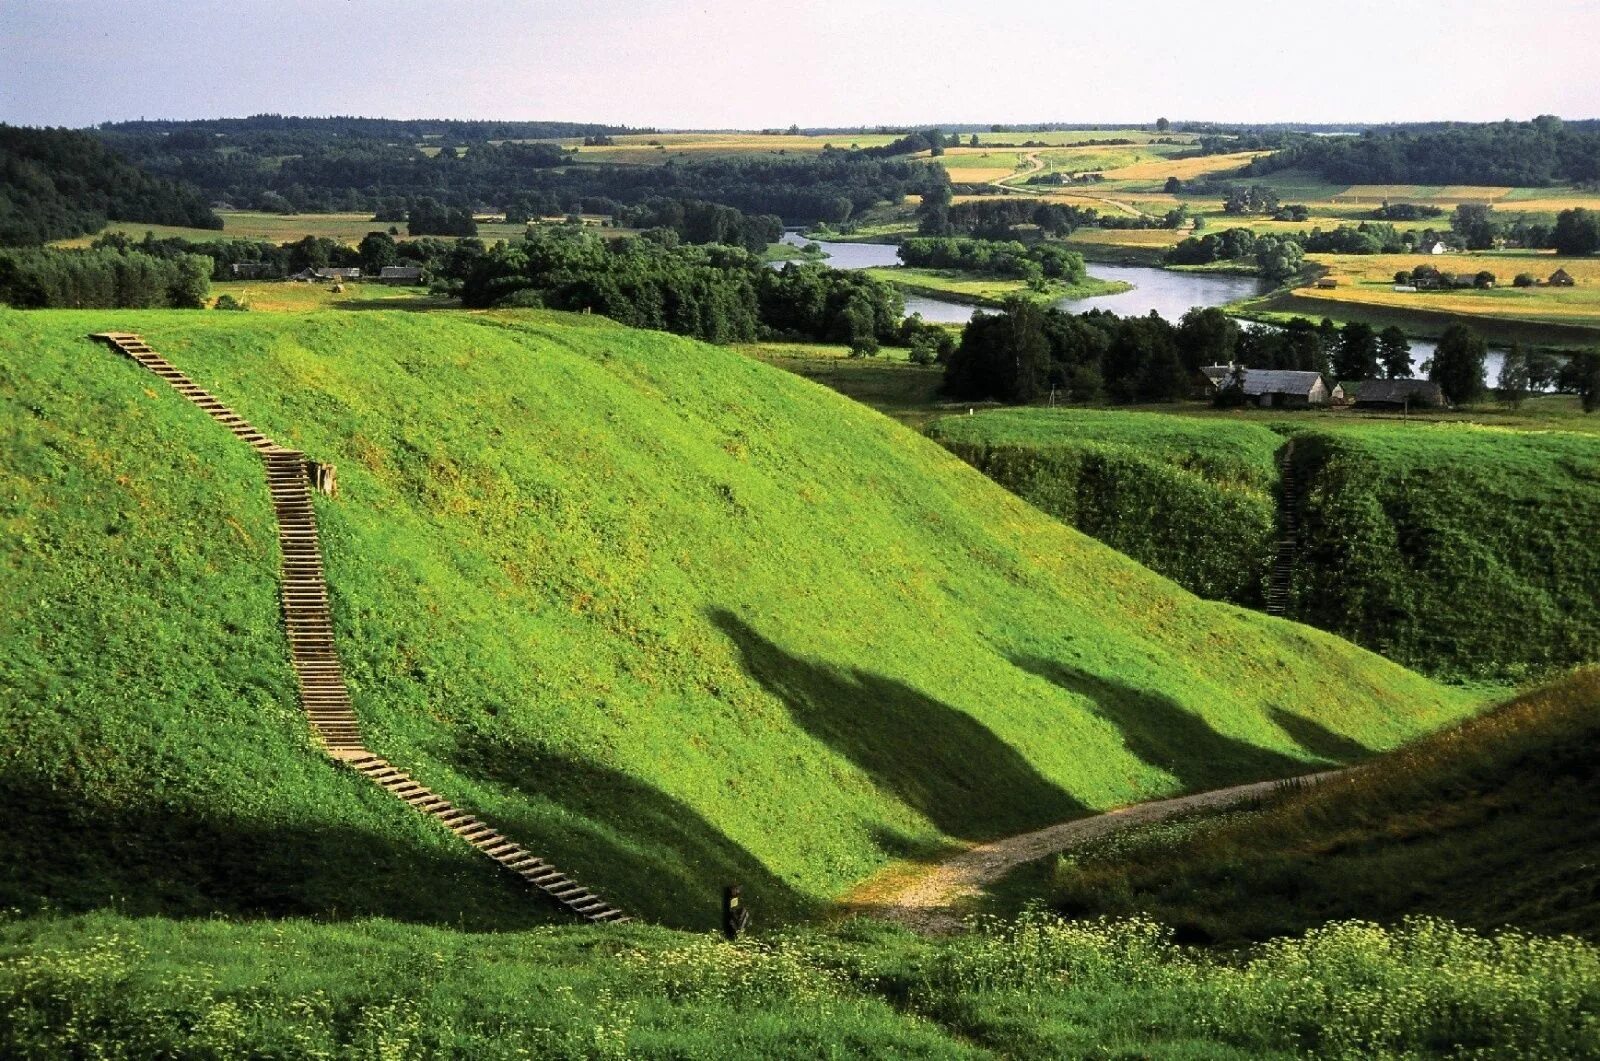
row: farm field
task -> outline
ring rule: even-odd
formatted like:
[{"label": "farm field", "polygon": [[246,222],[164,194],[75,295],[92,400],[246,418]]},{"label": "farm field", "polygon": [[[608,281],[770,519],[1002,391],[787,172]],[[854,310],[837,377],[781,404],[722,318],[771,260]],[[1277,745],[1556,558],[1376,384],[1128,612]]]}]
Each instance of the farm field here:
[{"label": "farm field", "polygon": [[[1600,259],[1558,257],[1552,252],[1485,252],[1465,254],[1425,255],[1309,255],[1309,259],[1326,268],[1339,287],[1325,290],[1311,286],[1295,288],[1292,295],[1313,302],[1344,303],[1448,314],[1465,318],[1488,318],[1594,328],[1600,339]],[[1401,292],[1393,290],[1396,271],[1428,263],[1444,272],[1470,276],[1486,270],[1496,275],[1497,285],[1490,289]],[[1529,273],[1542,282],[1559,268],[1566,270],[1577,281],[1573,287],[1538,286],[1517,289],[1511,282],[1518,273]]]},{"label": "farm field", "polygon": [[[109,327],[133,329],[263,430],[339,467],[340,496],[318,501],[337,639],[371,746],[634,911],[669,924],[708,926],[721,882],[741,880],[767,925],[814,912],[887,861],[1158,794],[1309,769],[1324,760],[1285,729],[1291,717],[1378,751],[1471,711],[1474,700],[1320,633],[1204,601],[1030,508],[921,437],[820,387],[729,351],[586,317],[544,313],[38,311],[0,313],[6,341],[0,392],[20,437],[5,450],[7,598],[24,602],[6,698],[14,748],[3,777],[14,859],[0,893],[6,908],[94,909],[121,895],[126,913],[379,916],[437,923],[524,925],[543,916],[467,848],[326,762],[309,743],[279,631],[270,507],[251,453],[177,395],[82,337]],[[1153,764],[1123,739],[1126,727],[1171,724],[1188,734],[1182,758]],[[84,773],[65,748],[107,748]],[[347,866],[375,862],[393,871],[352,875]]]}]

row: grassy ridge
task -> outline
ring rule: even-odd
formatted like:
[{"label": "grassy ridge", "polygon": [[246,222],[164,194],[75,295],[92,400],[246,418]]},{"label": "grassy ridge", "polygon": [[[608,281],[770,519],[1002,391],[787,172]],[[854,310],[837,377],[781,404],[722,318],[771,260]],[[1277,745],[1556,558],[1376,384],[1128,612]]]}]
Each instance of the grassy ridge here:
[{"label": "grassy ridge", "polygon": [[1265,426],[1233,421],[1202,421],[1156,414],[1028,409],[1011,409],[937,420],[927,429],[930,437],[1039,508],[1149,566],[1203,596],[1248,605],[1259,604],[1274,547],[1276,516],[1274,493],[1278,475],[1274,454],[1284,439]]},{"label": "grassy ridge", "polygon": [[[1469,701],[1331,637],[1197,600],[1127,559],[1043,517],[917,435],[820,388],[728,351],[579,316],[374,312],[310,314],[4,313],[3,400],[21,438],[4,450],[5,598],[22,604],[6,631],[1,795],[12,808],[3,905],[95,906],[123,895],[137,910],[374,913],[425,920],[496,920],[514,893],[422,821],[329,767],[308,747],[275,623],[275,549],[261,476],[242,446],[150,376],[81,338],[111,327],[134,330],[272,436],[338,464],[342,496],[318,502],[339,647],[373,748],[638,912],[678,924],[708,924],[720,882],[742,880],[766,920],[812,911],[888,859],[1181,789],[1288,773],[1326,761],[1324,733],[1364,749],[1387,748],[1470,709]],[[62,845],[58,822],[71,809],[72,844]]]},{"label": "grassy ridge", "polygon": [[1592,531],[1600,522],[1600,438],[1560,432],[1516,432],[1470,426],[1362,423],[1298,434],[1294,458],[1302,489],[1302,552],[1293,583],[1291,616],[1358,640],[1392,658],[1431,670],[1496,675],[1600,660],[1600,551]]},{"label": "grassy ridge", "polygon": [[1143,911],[1209,939],[1232,941],[1300,931],[1326,920],[1355,916],[1384,921],[1425,912],[1488,929],[1509,923],[1531,930],[1595,936],[1600,930],[1600,893],[1595,889],[1593,860],[1600,834],[1600,670],[1588,669],[1379,760],[1345,778],[1289,795],[1260,813],[1231,816],[1225,823],[1189,827],[1177,842],[1128,842],[1060,864],[1055,873],[1059,905],[1075,913]]},{"label": "grassy ridge", "polygon": [[1334,415],[1264,423],[1242,418],[1111,411],[1020,409],[938,420],[929,435],[1024,498],[1198,592],[1248,605],[1258,603],[1275,536],[1276,449],[1292,434],[1301,499],[1301,549],[1295,570],[1290,615],[1432,674],[1499,679],[1600,660],[1600,554],[1590,529],[1600,524],[1600,438],[1574,431],[1496,428],[1457,422],[1421,423]]}]

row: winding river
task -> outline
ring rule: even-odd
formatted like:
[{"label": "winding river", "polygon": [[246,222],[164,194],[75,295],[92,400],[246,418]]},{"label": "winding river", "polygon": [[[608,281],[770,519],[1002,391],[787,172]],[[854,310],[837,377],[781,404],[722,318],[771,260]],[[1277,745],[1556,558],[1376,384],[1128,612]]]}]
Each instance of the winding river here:
[{"label": "winding river", "polygon": [[[1101,308],[1124,316],[1145,315],[1153,311],[1173,323],[1191,308],[1216,306],[1266,292],[1268,285],[1260,278],[1170,271],[1158,268],[1089,263],[1091,274],[1100,279],[1121,281],[1133,285],[1130,290],[1088,298],[1062,299],[1053,305],[1075,314]],[[785,231],[781,241],[794,247],[816,242],[829,256],[822,263],[841,270],[900,265],[896,246],[890,244],[812,241],[793,231]],[[964,323],[972,317],[975,307],[908,292],[904,297],[906,314],[918,313],[927,321],[942,323]],[[1437,344],[1432,340],[1414,339],[1410,341],[1414,371],[1423,377],[1422,364],[1432,357]],[[1491,349],[1486,364],[1486,379],[1491,385],[1497,379],[1503,354]]]}]

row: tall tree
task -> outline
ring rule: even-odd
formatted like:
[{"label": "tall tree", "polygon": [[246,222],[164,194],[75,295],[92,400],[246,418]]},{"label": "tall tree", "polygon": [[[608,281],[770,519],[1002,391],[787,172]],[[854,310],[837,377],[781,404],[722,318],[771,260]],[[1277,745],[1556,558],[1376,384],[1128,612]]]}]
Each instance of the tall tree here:
[{"label": "tall tree", "polygon": [[1413,377],[1413,371],[1410,344],[1403,331],[1396,326],[1390,325],[1379,334],[1379,358],[1386,376],[1391,379]]},{"label": "tall tree", "polygon": [[1592,254],[1600,247],[1600,214],[1581,208],[1560,211],[1550,237],[1551,245],[1562,255],[1580,256]]},{"label": "tall tree", "polygon": [[1360,380],[1372,378],[1378,374],[1379,358],[1379,349],[1377,336],[1371,326],[1363,322],[1352,322],[1345,325],[1340,335],[1339,343],[1332,357],[1333,374],[1340,380]]},{"label": "tall tree", "polygon": [[1514,408],[1519,407],[1526,397],[1529,389],[1528,360],[1520,343],[1514,343],[1505,356],[1498,376],[1496,388],[1500,399]]},{"label": "tall tree", "polygon": [[1455,324],[1447,328],[1440,339],[1434,355],[1428,365],[1428,379],[1439,384],[1447,400],[1455,404],[1468,404],[1481,399],[1484,389],[1484,376],[1487,353],[1486,343],[1481,335],[1463,325]]}]

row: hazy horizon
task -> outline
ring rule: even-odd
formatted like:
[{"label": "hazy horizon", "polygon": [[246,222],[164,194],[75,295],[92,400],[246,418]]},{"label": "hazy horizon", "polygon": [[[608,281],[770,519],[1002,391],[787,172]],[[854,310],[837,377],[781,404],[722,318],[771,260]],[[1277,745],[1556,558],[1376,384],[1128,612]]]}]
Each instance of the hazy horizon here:
[{"label": "hazy horizon", "polygon": [[181,2],[152,7],[118,0],[10,0],[0,11],[0,43],[9,59],[0,77],[0,120],[19,124],[83,126],[122,120],[238,117],[261,113],[428,119],[553,120],[678,129],[849,128],[932,124],[1144,123],[1156,120],[1347,125],[1427,121],[1492,121],[1551,113],[1572,119],[1600,117],[1590,42],[1600,37],[1600,8],[1573,0],[1552,0],[1533,11],[1474,0],[1424,11],[1365,0],[1350,0],[1336,12],[1242,0],[1220,13],[1158,0],[1129,0],[1115,14],[1020,0],[984,17],[962,4],[892,0],[831,0],[778,10],[720,0],[685,6],[657,0],[605,0],[585,5],[491,0],[448,6],[409,0],[314,3],[298,0],[225,9]]}]

